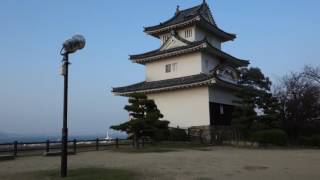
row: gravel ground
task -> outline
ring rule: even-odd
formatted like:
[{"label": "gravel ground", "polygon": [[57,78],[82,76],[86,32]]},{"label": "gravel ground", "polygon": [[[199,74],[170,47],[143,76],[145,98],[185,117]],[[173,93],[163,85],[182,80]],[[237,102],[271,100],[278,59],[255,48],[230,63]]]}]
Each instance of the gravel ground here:
[{"label": "gravel ground", "polygon": [[[218,180],[225,179],[248,180],[269,180],[273,179],[290,180],[320,180],[320,150],[277,150],[243,149],[228,147],[209,147],[211,148],[196,150],[185,150],[157,153],[131,153],[108,151],[90,152],[80,153],[77,155],[69,157],[69,168],[99,167],[102,168],[118,168],[134,170],[142,174],[143,179],[151,179],[155,180],[159,179],[182,180]],[[1,175],[51,169],[56,169],[60,167],[60,157],[52,157],[30,156],[28,157],[20,157],[12,161],[0,161],[0,180]]]}]

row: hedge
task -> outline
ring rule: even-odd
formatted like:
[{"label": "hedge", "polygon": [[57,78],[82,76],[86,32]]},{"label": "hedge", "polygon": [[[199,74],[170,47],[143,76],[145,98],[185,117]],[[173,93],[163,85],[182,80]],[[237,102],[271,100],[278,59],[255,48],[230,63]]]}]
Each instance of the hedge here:
[{"label": "hedge", "polygon": [[299,137],[298,141],[300,145],[311,146],[315,146],[320,147],[320,135],[314,135],[310,137]]},{"label": "hedge", "polygon": [[187,130],[176,128],[170,128],[170,133],[169,140],[172,141],[188,141],[189,139],[189,137],[186,131]]},{"label": "hedge", "polygon": [[270,144],[283,146],[287,144],[288,140],[288,136],[287,136],[286,132],[280,129],[272,129],[268,130],[264,130],[255,132],[250,135],[252,141],[257,142],[263,144]]}]

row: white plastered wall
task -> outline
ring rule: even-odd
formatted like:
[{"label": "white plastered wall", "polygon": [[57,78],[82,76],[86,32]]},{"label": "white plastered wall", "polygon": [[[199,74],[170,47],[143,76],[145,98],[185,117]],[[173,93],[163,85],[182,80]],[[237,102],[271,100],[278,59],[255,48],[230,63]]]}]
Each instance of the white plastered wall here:
[{"label": "white plastered wall", "polygon": [[161,50],[165,50],[178,47],[184,46],[188,45],[187,44],[177,39],[173,36],[171,36],[162,46],[160,50],[163,51]]},{"label": "white plastered wall", "polygon": [[[183,29],[178,30],[177,32],[179,36],[187,40],[192,42],[196,41],[200,41],[204,39],[206,37],[210,44],[215,47],[219,49],[221,49],[221,44],[222,44],[221,40],[220,40],[208,32],[207,32],[200,28],[195,26],[191,26]],[[159,36],[160,38],[160,45],[162,46],[164,42],[163,39],[164,36],[169,37],[171,37],[171,35],[170,33],[166,33]],[[187,30],[192,30],[192,36],[188,37],[185,37],[185,31]]]},{"label": "white plastered wall", "polygon": [[[154,81],[167,79],[176,78],[180,77],[193,75],[198,74],[202,72],[202,59],[200,51],[199,53],[195,53],[182,55],[181,56],[173,57],[161,60],[162,61],[156,61],[148,63],[145,65],[146,75],[146,81]],[[173,63],[177,63],[177,70],[174,72],[165,73],[165,68],[166,64],[171,64]]]},{"label": "white plastered wall", "polygon": [[[194,26],[190,26],[192,27],[183,28],[185,29],[178,30],[178,35],[183,38],[187,40],[192,42],[195,41],[196,33],[196,27]],[[192,31],[192,35],[189,37],[185,37],[185,32],[186,30],[190,30]]]},{"label": "white plastered wall", "polygon": [[[187,40],[192,42],[196,40],[196,27],[194,26],[190,26],[192,27],[188,27],[183,29],[178,30],[177,32],[179,36]],[[159,36],[160,42],[161,47],[165,42],[164,41],[164,37],[170,37],[172,36],[171,33],[166,33]],[[192,31],[192,35],[189,37],[185,37],[185,30],[190,30]]]},{"label": "white plastered wall", "polygon": [[209,94],[208,87],[206,86],[204,87],[200,87],[184,89],[165,92],[156,93],[152,94],[147,94],[148,98],[154,100],[164,117],[163,119],[170,121],[169,127],[175,127],[180,126],[178,127],[184,128],[194,126],[210,125],[209,110]]},{"label": "white plastered wall", "polygon": [[162,44],[165,43],[164,41],[164,37],[170,38],[171,37],[171,33],[165,33],[167,34],[163,34],[159,36],[160,42],[160,46],[164,45]]},{"label": "white plastered wall", "polygon": [[202,72],[204,73],[208,73],[212,70],[218,65],[220,64],[220,60],[215,57],[211,55],[211,56],[206,53],[202,53]]}]

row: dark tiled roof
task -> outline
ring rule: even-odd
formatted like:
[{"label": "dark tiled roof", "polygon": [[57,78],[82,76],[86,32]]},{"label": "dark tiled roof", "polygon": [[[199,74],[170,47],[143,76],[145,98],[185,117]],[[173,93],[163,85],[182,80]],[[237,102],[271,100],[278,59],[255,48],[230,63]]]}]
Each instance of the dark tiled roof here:
[{"label": "dark tiled roof", "polygon": [[202,4],[188,9],[187,9],[177,12],[172,18],[160,24],[155,26],[145,27],[145,31],[150,31],[158,29],[164,27],[180,23],[193,18],[197,16],[198,15],[202,15],[200,16],[206,17],[207,20],[210,21],[209,19],[212,19],[212,25],[216,26],[216,24],[213,19],[209,8],[207,4],[205,3]]},{"label": "dark tiled roof", "polygon": [[230,60],[230,61],[235,63],[241,66],[246,66],[250,64],[251,63],[247,60],[243,60],[235,57],[217,48],[213,46],[209,43],[207,43],[208,45],[207,51],[211,52],[217,56],[222,58]]},{"label": "dark tiled roof", "polygon": [[[222,58],[230,60],[230,61],[240,65],[248,65],[249,63],[249,61],[236,58],[229,54],[224,52],[221,50],[213,46],[205,39],[201,41],[191,42],[188,45],[174,48],[165,50],[162,50],[158,49],[141,54],[136,55],[132,55],[131,54],[130,59],[134,61],[134,60],[148,58],[160,55],[171,53],[177,51],[186,50],[191,49],[200,45],[204,43],[206,44],[206,47],[201,47],[198,49],[196,50],[204,50],[210,53],[210,52],[219,57]],[[184,51],[187,52],[188,54],[188,51]],[[162,58],[157,58],[160,59]]]},{"label": "dark tiled roof", "polygon": [[[171,28],[171,30],[169,27],[178,25],[180,27],[186,26],[187,25],[183,23],[190,21],[190,22],[186,24],[195,23],[196,23],[205,28],[209,30],[217,35],[224,41],[232,40],[236,38],[235,34],[228,33],[220,29],[216,24],[212,15],[209,6],[205,3],[201,3],[203,4],[194,7],[177,12],[172,18],[158,25],[147,27],[145,27],[144,31],[152,35],[153,35],[157,36],[155,32],[153,32],[164,28],[169,28],[169,29],[163,31],[170,31],[176,28]],[[196,17],[197,17],[201,18],[195,21]]]},{"label": "dark tiled roof", "polygon": [[181,50],[190,48],[195,47],[205,42],[206,41],[198,41],[194,42],[189,42],[189,44],[185,46],[182,46],[168,49],[166,50],[162,50],[161,52],[160,48],[141,54],[134,55],[130,55],[130,59],[133,60],[137,59],[150,57],[154,56],[168,53]]},{"label": "dark tiled roof", "polygon": [[211,32],[215,34],[219,37],[220,37],[222,41],[226,41],[233,40],[237,37],[236,36],[235,34],[228,33],[224,31],[216,26],[212,26],[208,21],[202,18],[198,23],[198,25],[207,29]]},{"label": "dark tiled roof", "polygon": [[207,81],[213,78],[213,75],[211,75],[202,73],[200,74],[194,75],[177,78],[162,80],[149,82],[145,81],[131,85],[123,87],[121,87],[113,88],[112,92],[121,94],[122,93],[129,93],[150,90],[154,90],[164,88],[168,88],[176,86],[189,85],[197,83],[199,83]]}]

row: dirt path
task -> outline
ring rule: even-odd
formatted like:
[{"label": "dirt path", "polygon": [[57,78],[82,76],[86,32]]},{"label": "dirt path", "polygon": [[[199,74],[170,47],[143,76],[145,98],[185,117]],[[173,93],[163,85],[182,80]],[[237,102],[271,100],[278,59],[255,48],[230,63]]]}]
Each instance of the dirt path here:
[{"label": "dirt path", "polygon": [[[69,168],[92,167],[120,168],[136,170],[144,175],[145,179],[149,179],[206,180],[236,179],[239,180],[269,180],[274,179],[289,180],[300,180],[304,179],[313,180],[320,180],[320,150],[260,150],[240,149],[228,147],[213,147],[205,151],[203,150],[185,150],[172,152],[158,153],[129,153],[106,151],[81,153],[75,156],[70,156],[69,161]],[[13,161],[6,161],[0,162],[0,178],[2,174],[32,171],[38,170],[57,169],[60,165],[60,157],[47,157],[33,156],[31,157],[21,157]]]}]

